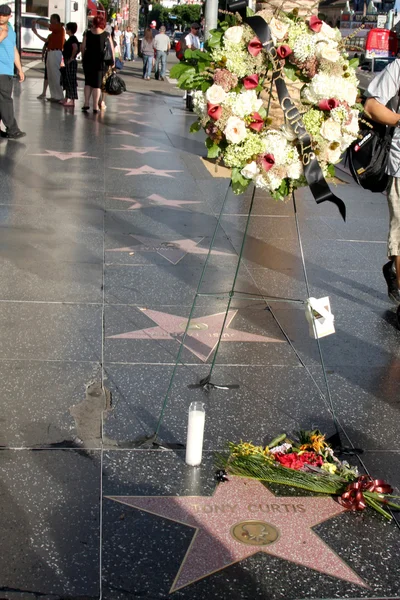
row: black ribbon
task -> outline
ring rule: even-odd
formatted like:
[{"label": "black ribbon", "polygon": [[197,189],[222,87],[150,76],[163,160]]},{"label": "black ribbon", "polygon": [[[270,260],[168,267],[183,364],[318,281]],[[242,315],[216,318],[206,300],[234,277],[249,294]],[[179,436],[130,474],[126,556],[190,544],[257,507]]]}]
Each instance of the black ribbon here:
[{"label": "black ribbon", "polygon": [[272,78],[275,84],[280,104],[286,119],[299,139],[300,151],[304,169],[304,174],[313,196],[317,204],[327,201],[335,203],[344,221],[346,217],[346,208],[343,201],[332,193],[325,179],[317,159],[312,149],[310,136],[305,128],[300,114],[289,94],[284,78],[283,70],[280,60],[273,43],[269,26],[265,20],[259,16],[247,17],[244,2],[240,2],[241,6],[230,5],[230,9],[237,9],[243,21],[251,27],[264,47],[273,65],[273,73]]}]

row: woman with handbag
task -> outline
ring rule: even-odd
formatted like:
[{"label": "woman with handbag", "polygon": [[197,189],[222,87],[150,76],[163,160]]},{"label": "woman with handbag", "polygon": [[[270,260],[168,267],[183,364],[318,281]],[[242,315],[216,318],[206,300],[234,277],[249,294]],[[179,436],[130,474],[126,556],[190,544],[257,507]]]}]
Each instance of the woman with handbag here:
[{"label": "woman with handbag", "polygon": [[142,41],[142,47],[141,47],[143,59],[143,79],[150,80],[153,63],[155,49],[154,48],[154,40],[152,31],[149,27],[145,31],[144,37]]},{"label": "woman with handbag", "polygon": [[76,98],[78,100],[77,85],[77,64],[76,57],[78,54],[80,45],[78,39],[76,38],[77,24],[72,22],[66,24],[66,32],[69,36],[68,40],[64,43],[63,54],[65,69],[64,87],[66,92],[66,98],[59,102],[66,107],[74,107]]},{"label": "woman with handbag", "polygon": [[83,40],[81,49],[83,68],[85,76],[84,99],[84,105],[81,109],[86,112],[90,109],[90,99],[92,96],[93,108],[93,112],[98,114],[101,95],[102,81],[109,67],[108,63],[113,65],[115,61],[114,46],[110,39],[110,34],[105,29],[106,23],[104,18],[96,16],[93,20],[92,28],[88,30]]}]

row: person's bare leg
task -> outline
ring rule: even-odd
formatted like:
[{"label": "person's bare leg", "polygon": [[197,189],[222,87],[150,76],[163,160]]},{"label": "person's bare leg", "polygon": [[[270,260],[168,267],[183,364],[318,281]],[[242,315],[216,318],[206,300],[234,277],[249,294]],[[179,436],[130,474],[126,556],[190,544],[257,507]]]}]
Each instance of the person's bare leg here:
[{"label": "person's bare leg", "polygon": [[89,86],[85,85],[84,90],[84,106],[89,108],[90,98],[92,94],[92,88]]},{"label": "person's bare leg", "polygon": [[99,109],[99,104],[101,96],[101,89],[97,88],[93,88],[92,95],[93,93],[93,109],[94,111],[98,111]]}]

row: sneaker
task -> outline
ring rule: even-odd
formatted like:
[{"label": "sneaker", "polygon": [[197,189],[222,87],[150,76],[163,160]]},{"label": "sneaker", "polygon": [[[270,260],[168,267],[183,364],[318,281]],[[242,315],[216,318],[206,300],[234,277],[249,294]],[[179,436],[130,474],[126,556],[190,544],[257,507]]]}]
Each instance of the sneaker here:
[{"label": "sneaker", "polygon": [[20,131],[18,131],[14,133],[6,133],[6,137],[9,139],[18,139],[26,136],[26,133],[19,130]]},{"label": "sneaker", "polygon": [[400,304],[400,291],[397,284],[397,279],[395,271],[393,269],[393,261],[390,261],[384,265],[382,271],[388,287],[388,295],[391,301],[396,304]]}]

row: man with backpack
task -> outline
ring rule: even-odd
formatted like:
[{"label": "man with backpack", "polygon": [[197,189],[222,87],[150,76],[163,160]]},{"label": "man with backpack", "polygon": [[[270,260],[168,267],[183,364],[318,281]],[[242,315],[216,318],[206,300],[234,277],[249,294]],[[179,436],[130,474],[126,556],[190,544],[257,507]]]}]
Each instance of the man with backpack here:
[{"label": "man with backpack", "polygon": [[391,63],[370,83],[366,95],[365,111],[378,123],[395,128],[389,153],[386,171],[390,177],[387,191],[390,219],[388,242],[388,252],[389,262],[384,265],[383,274],[387,284],[389,298],[396,304],[400,305],[400,116],[397,112],[399,104],[400,76],[400,59],[396,59]]},{"label": "man with backpack", "polygon": [[[200,25],[197,23],[192,23],[190,31],[187,35],[183,35],[181,39],[176,46],[176,55],[179,60],[183,60],[186,49],[200,50],[201,48],[199,36],[200,30]],[[184,100],[186,100],[186,108],[191,111],[193,111],[193,99],[190,91],[185,92]]]}]

